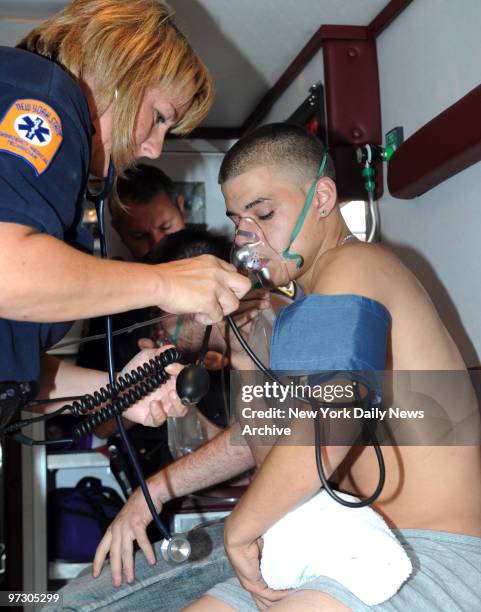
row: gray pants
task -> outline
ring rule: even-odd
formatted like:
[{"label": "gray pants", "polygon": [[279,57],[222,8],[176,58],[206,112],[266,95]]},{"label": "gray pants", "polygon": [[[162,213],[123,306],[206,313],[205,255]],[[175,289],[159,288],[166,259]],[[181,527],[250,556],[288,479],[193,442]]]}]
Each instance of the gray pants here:
[{"label": "gray pants", "polygon": [[224,551],[223,540],[223,524],[217,524],[206,528],[193,531],[189,537],[192,547],[192,558],[186,563],[178,565],[169,565],[162,558],[160,552],[160,541],[155,547],[157,562],[155,566],[149,566],[142,551],[138,551],[135,556],[135,581],[131,584],[123,583],[121,587],[116,588],[112,586],[109,564],[105,565],[100,576],[94,580],[90,571],[85,571],[74,581],[65,586],[60,592],[63,596],[63,608],[44,608],[50,610],[72,610],[85,612],[94,610],[131,612],[141,610],[176,612],[197,599],[216,584],[224,581],[233,576],[233,571]]},{"label": "gray pants", "polygon": [[[394,531],[402,543],[413,564],[413,573],[392,598],[379,605],[367,606],[345,587],[332,579],[322,576],[302,585],[299,590],[313,590],[329,594],[355,612],[477,612],[481,610],[481,538],[428,530],[404,529]],[[259,612],[249,593],[243,589],[235,577],[226,582],[215,586],[208,594],[221,600],[242,612]]]},{"label": "gray pants", "polygon": [[[133,585],[112,588],[109,567],[105,566],[100,577],[94,580],[90,573],[86,573],[60,591],[64,597],[63,610],[96,610],[113,611],[124,610],[129,612],[141,610],[176,612],[209,591],[211,595],[222,600],[241,612],[257,611],[253,598],[240,585],[225,554],[223,544],[223,524],[192,532],[191,539],[193,555],[188,563],[172,567],[163,561],[156,546],[158,564],[150,568],[141,552],[136,553],[136,579]],[[435,531],[407,529],[395,531],[413,562],[414,570],[412,575],[391,599],[377,606],[368,607],[343,586],[332,579],[320,577],[302,586],[299,590],[311,589],[330,594],[355,612],[374,610],[381,612],[437,612],[442,611],[473,612],[481,609],[481,538]]]}]

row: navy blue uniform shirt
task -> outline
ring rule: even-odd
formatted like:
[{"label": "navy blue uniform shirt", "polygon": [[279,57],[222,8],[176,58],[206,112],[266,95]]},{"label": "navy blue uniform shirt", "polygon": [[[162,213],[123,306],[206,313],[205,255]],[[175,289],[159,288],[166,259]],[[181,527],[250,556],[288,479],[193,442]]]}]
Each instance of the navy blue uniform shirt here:
[{"label": "navy blue uniform shirt", "polygon": [[[81,226],[84,194],[89,171],[92,128],[87,101],[79,86],[56,64],[44,58],[20,49],[0,47],[0,221],[20,224],[57,238],[82,251],[92,252],[92,239],[88,231]],[[41,324],[0,319],[0,380],[21,381],[37,381],[39,377],[40,355],[62,337],[70,327],[69,323]]]}]

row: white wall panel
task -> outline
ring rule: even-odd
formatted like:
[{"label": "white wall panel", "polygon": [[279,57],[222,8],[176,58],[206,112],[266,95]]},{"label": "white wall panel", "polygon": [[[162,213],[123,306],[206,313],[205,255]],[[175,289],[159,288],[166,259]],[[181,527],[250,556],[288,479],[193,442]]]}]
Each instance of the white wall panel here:
[{"label": "white wall panel", "polygon": [[[481,224],[481,164],[477,163],[415,200],[396,200],[386,191],[381,203],[382,235],[417,274],[430,293],[444,321],[470,365],[478,363],[481,352],[481,318],[479,314],[481,299],[481,264],[479,235]],[[481,3],[477,0],[465,0],[461,3],[454,3],[449,0],[425,0],[412,3],[378,39],[378,53],[380,74],[383,132],[397,125],[404,126],[406,138],[481,82],[481,46],[479,42],[479,24],[481,20]]]}]

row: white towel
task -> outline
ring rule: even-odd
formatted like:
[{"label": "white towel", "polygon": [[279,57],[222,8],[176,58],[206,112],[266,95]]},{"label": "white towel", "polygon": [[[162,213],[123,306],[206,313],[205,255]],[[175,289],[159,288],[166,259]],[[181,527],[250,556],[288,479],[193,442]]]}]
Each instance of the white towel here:
[{"label": "white towel", "polygon": [[[411,561],[400,543],[379,514],[370,508],[348,508],[333,500],[325,491],[321,491],[301,506],[286,515],[266,532],[263,537],[264,543],[261,562],[261,573],[268,586],[274,589],[296,588],[320,576],[332,578],[343,585],[366,604],[370,606],[382,603],[394,595],[411,573],[412,569]],[[355,497],[345,494],[338,494],[346,500],[357,501]]]}]

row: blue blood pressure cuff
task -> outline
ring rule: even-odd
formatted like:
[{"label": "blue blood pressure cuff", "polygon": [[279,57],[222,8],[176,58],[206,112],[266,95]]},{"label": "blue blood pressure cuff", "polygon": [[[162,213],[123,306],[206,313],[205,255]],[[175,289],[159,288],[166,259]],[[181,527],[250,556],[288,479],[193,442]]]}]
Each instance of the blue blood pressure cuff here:
[{"label": "blue blood pressure cuff", "polygon": [[390,316],[386,308],[377,301],[358,295],[326,295],[316,294],[307,296],[283,308],[277,316],[272,335],[270,351],[270,368],[275,371],[294,376],[307,375],[310,384],[320,384],[336,377],[349,378],[367,386],[374,396],[374,403],[381,403],[382,372],[385,367],[388,334],[390,323]]}]

